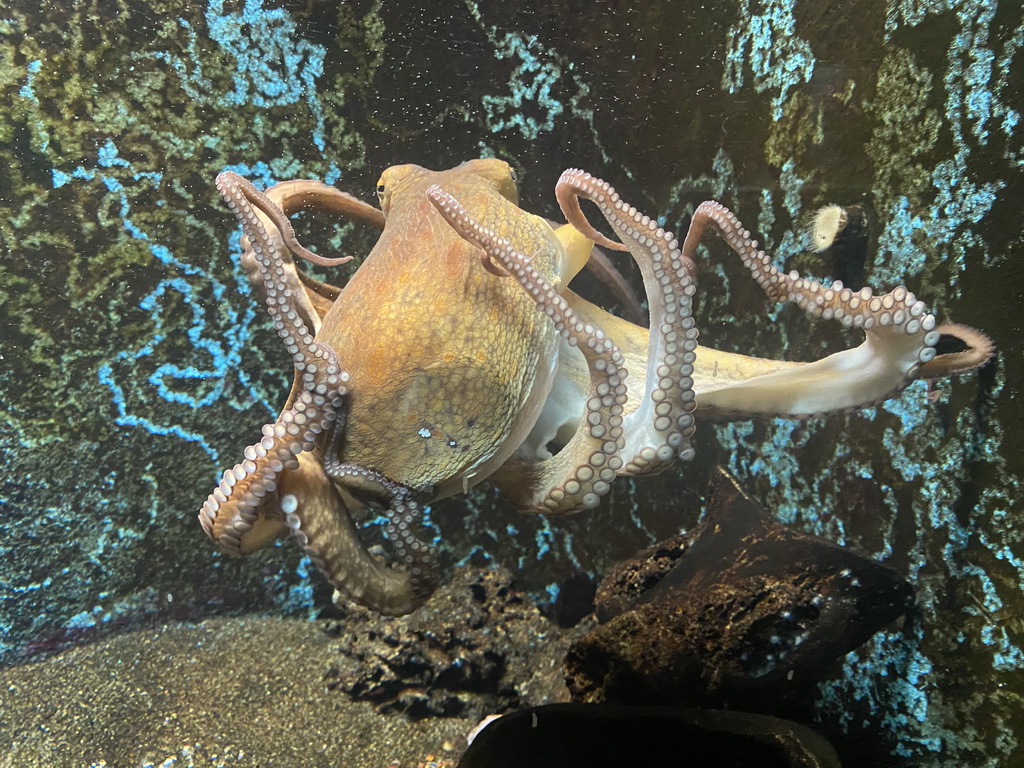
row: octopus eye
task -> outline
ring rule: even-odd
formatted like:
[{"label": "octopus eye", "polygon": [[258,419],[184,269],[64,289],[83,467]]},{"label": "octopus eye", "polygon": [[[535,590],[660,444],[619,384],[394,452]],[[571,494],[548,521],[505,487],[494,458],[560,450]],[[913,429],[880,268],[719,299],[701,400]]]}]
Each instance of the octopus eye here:
[{"label": "octopus eye", "polygon": [[378,183],[377,187],[376,188],[376,192],[378,196],[379,197],[383,195],[385,191],[385,185],[382,183]]},{"label": "octopus eye", "polygon": [[514,168],[509,167],[509,171],[510,177],[513,182],[517,182],[517,174]]}]

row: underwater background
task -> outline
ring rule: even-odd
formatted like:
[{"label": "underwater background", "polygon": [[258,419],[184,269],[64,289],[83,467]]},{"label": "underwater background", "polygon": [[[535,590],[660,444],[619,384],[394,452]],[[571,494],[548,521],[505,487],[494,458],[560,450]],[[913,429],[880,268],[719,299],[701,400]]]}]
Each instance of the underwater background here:
[{"label": "underwater background", "polygon": [[[369,201],[380,170],[406,161],[441,170],[473,157],[500,156],[518,169],[523,208],[555,218],[554,183],[566,167],[580,167],[612,183],[626,199],[680,233],[700,200],[717,198],[733,210],[780,265],[823,279],[862,268],[805,250],[807,216],[824,204],[861,205],[869,228],[862,280],[881,290],[904,282],[942,322],[952,318],[990,333],[1000,350],[996,364],[930,391],[922,381],[883,406],[821,419],[698,426],[698,459],[651,479],[619,480],[600,508],[565,520],[515,514],[489,486],[431,507],[428,523],[443,548],[443,564],[501,564],[553,611],[568,583],[601,576],[615,561],[699,521],[712,467],[722,464],[778,519],[891,564],[913,584],[918,602],[903,626],[882,632],[844,661],[844,674],[820,686],[819,717],[848,730],[881,729],[905,765],[1013,766],[1024,762],[1024,524],[1021,520],[1022,271],[1024,18],[1020,4],[987,0],[860,0],[837,5],[787,0],[518,3],[431,2],[136,2],[70,0],[58,3],[0,2],[0,235],[0,663],[16,664],[74,644],[146,624],[235,613],[313,616],[330,603],[327,586],[292,542],[239,562],[218,553],[194,517],[221,473],[277,412],[290,386],[290,363],[238,263],[240,231],[212,183],[227,168],[263,186],[289,178],[318,178]],[[808,360],[850,344],[841,329],[768,302],[723,245],[712,242],[700,270],[696,305],[702,344],[761,356]],[[340,253],[366,254],[374,235],[354,228],[320,229],[300,219],[299,230]]]}]

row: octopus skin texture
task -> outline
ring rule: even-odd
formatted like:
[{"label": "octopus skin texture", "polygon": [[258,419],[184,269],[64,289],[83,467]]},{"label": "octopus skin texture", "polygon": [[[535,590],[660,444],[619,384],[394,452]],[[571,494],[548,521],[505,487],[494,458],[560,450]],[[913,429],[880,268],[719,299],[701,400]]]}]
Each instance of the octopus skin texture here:
[{"label": "octopus skin texture", "polygon": [[[691,440],[696,421],[778,416],[798,418],[865,407],[892,397],[914,380],[965,372],[983,365],[995,351],[985,334],[962,325],[937,326],[933,316],[904,286],[880,295],[780,272],[730,211],[715,201],[699,205],[683,242],[621,199],[610,185],[580,170],[567,170],[556,185],[556,197],[569,224],[557,227],[519,207],[514,170],[498,159],[479,159],[442,172],[405,164],[385,170],[378,185],[380,209],[316,181],[287,181],[262,192],[231,171],[217,177],[218,188],[244,229],[242,264],[264,297],[271,318],[294,363],[294,384],[280,416],[225,474],[198,514],[203,529],[229,554],[247,554],[290,532],[335,588],[335,601],[349,597],[386,614],[407,614],[427,599],[439,582],[435,548],[415,532],[422,504],[462,492],[489,478],[518,510],[569,515],[597,505],[617,476],[651,474],[695,455]],[[772,300],[794,302],[809,314],[863,330],[863,344],[806,364],[771,360],[699,347],[693,313],[696,248],[708,226],[717,231]],[[299,244],[287,216],[302,208],[354,218],[382,229],[378,242],[343,288],[311,279],[293,257],[330,265],[349,260],[319,257]],[[600,253],[594,245],[630,253],[641,271],[650,309],[649,329],[596,307],[567,288],[570,279]],[[395,565],[372,556],[361,543],[351,511],[365,504],[382,510]],[[581,210],[580,199],[592,201],[619,240],[611,240],[594,229]],[[943,334],[960,340],[965,351],[936,355],[936,343]],[[606,281],[614,270],[599,256]]]}]

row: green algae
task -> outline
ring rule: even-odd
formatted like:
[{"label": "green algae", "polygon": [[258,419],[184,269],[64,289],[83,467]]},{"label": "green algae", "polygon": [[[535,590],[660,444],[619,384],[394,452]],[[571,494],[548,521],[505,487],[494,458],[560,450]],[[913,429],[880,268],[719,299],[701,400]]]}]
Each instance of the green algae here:
[{"label": "green algae", "polygon": [[939,111],[934,105],[934,85],[931,73],[916,62],[913,53],[904,49],[897,49],[887,54],[880,66],[874,99],[867,107],[868,115],[875,118],[871,138],[865,149],[873,161],[875,182],[871,190],[879,199],[890,200],[905,195],[912,210],[920,208],[931,189],[931,177],[935,162],[935,153],[942,125]]}]

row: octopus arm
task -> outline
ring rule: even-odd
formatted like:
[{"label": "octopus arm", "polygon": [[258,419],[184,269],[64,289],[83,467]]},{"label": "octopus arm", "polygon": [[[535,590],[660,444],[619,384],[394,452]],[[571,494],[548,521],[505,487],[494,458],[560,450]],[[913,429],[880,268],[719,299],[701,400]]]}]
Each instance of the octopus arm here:
[{"label": "octopus arm", "polygon": [[[986,363],[994,349],[984,334],[962,325],[936,327],[935,318],[903,285],[884,295],[874,295],[871,287],[854,292],[837,281],[829,285],[777,269],[728,208],[710,200],[697,207],[682,248],[683,257],[693,259],[705,229],[714,228],[739,257],[771,299],[792,302],[813,317],[836,321],[845,327],[863,329],[866,340],[859,346],[810,363],[793,363],[730,355],[698,346],[693,377],[699,414],[731,418],[755,416],[784,416],[800,418],[837,410],[849,410],[869,406],[893,396],[915,379],[967,371]],[[560,198],[566,218],[597,244],[621,250],[623,246],[603,236],[588,223],[575,198]],[[967,349],[961,353],[937,354],[936,345],[943,334],[957,338]],[[615,336],[626,349],[625,338],[635,330]],[[603,199],[593,199],[601,207]]]},{"label": "octopus arm", "polygon": [[[698,419],[719,421],[752,417],[792,416],[797,418],[832,410],[862,407],[885,397],[913,380],[964,373],[986,363],[995,349],[984,334],[960,324],[935,327],[942,337],[956,338],[966,350],[936,355],[930,363],[915,366],[915,355],[919,355],[917,342],[906,334],[890,338],[874,330],[867,332],[864,344],[809,363],[762,358],[697,346],[693,377]],[[587,368],[568,348],[560,352],[558,373],[549,400],[527,444],[529,451],[539,450],[545,437],[551,440],[577,422],[583,406]],[[568,290],[563,294],[579,317],[605,330],[618,342],[630,374],[627,379],[628,398],[625,412],[635,409],[646,386],[646,353],[649,331],[610,314]]]},{"label": "octopus arm", "polygon": [[566,286],[585,266],[589,272],[608,288],[619,303],[626,318],[633,323],[643,326],[647,321],[646,314],[641,301],[626,278],[604,251],[594,246],[593,242],[571,224],[559,225],[549,220],[548,224],[553,228],[568,257],[561,275],[561,285]]},{"label": "octopus arm", "polygon": [[927,363],[919,363],[922,348],[912,334],[882,333],[874,329],[867,332],[864,343],[855,348],[835,353],[810,364],[760,359],[698,347],[697,369],[698,415],[720,419],[754,416],[779,416],[802,417],[839,409],[855,409],[883,401],[914,380],[965,373],[983,365],[994,355],[994,347],[987,336],[972,328],[956,324],[935,327],[939,336],[955,338],[965,346],[966,350],[936,355]]},{"label": "octopus arm", "polygon": [[[837,281],[828,286],[793,272],[786,274],[777,269],[728,208],[712,201],[699,205],[683,247],[684,254],[694,254],[702,233],[707,226],[714,228],[741,259],[767,294],[777,301],[791,301],[812,317],[836,321],[845,327],[862,329],[866,335],[863,344],[810,363],[793,364],[768,374],[759,370],[760,365],[740,366],[740,373],[750,373],[741,381],[710,387],[698,393],[698,408],[722,415],[807,417],[836,410],[851,410],[873,405],[894,396],[916,378],[961,372],[982,365],[994,350],[984,335],[965,326],[936,326],[935,318],[903,285],[884,295],[874,295],[870,287],[854,292]],[[966,352],[938,356],[936,346],[944,332],[959,337],[968,348]]]},{"label": "octopus arm", "polygon": [[251,267],[263,285],[268,310],[277,332],[292,353],[296,376],[289,403],[273,424],[264,425],[262,440],[244,449],[242,460],[226,472],[201,509],[198,518],[204,530],[229,554],[242,555],[269,542],[281,532],[283,519],[277,507],[282,479],[299,468],[299,455],[314,449],[325,431],[331,434],[347,388],[348,374],[340,369],[334,351],[325,343],[315,341],[301,313],[295,308],[296,294],[288,280],[285,264],[290,258],[283,246],[294,240],[286,215],[248,182],[230,171],[220,174],[216,185],[241,223],[253,258]]},{"label": "octopus arm", "polygon": [[[303,210],[312,210],[343,215],[369,224],[377,229],[383,229],[384,216],[377,208],[331,186],[315,180],[290,180],[271,186],[263,192],[271,207],[254,205],[253,210],[266,234],[268,241],[280,256],[281,279],[291,293],[294,309],[314,336],[320,330],[322,318],[340,293],[340,289],[310,277],[298,268],[291,254],[295,253],[309,262],[330,266],[342,264],[351,260],[350,256],[326,260],[298,244],[287,216]],[[250,239],[246,236],[242,239],[243,251],[241,262],[250,280],[259,292],[264,291],[264,282]]]},{"label": "octopus arm", "polygon": [[304,452],[297,456],[298,468],[283,474],[280,483],[280,507],[283,520],[319,570],[326,576],[336,591],[334,601],[339,602],[346,596],[387,615],[405,615],[422,603],[433,586],[417,589],[410,571],[391,568],[368,553],[362,544],[346,503],[325,471],[323,457],[317,452]]},{"label": "octopus arm", "polygon": [[703,382],[706,389],[698,393],[698,411],[739,418],[751,416],[784,416],[801,418],[838,410],[857,409],[885,400],[903,388],[912,380],[910,373],[919,363],[919,354],[923,348],[920,341],[907,334],[887,338],[872,334],[858,347],[842,351],[810,363],[790,363],[775,372],[757,375],[762,362],[751,358],[749,367],[740,365],[737,374],[751,373],[750,378],[726,379],[710,378]]},{"label": "octopus arm", "polygon": [[917,378],[935,378],[970,372],[984,366],[994,357],[996,349],[994,342],[984,333],[970,326],[954,323],[939,326],[935,329],[942,338],[954,340],[963,346],[964,350],[939,354],[931,361],[922,365],[917,372]]},{"label": "octopus arm", "polygon": [[427,190],[427,195],[435,207],[460,236],[482,249],[493,264],[516,280],[550,318],[562,339],[577,349],[586,361],[588,378],[581,419],[567,445],[556,455],[539,461],[514,458],[491,477],[516,507],[524,511],[565,514],[596,506],[623,464],[619,454],[624,444],[621,407],[626,400],[621,351],[603,332],[581,321],[573,312],[557,287],[539,273],[528,255],[514,248],[509,241],[476,222],[455,198],[436,185]]}]

